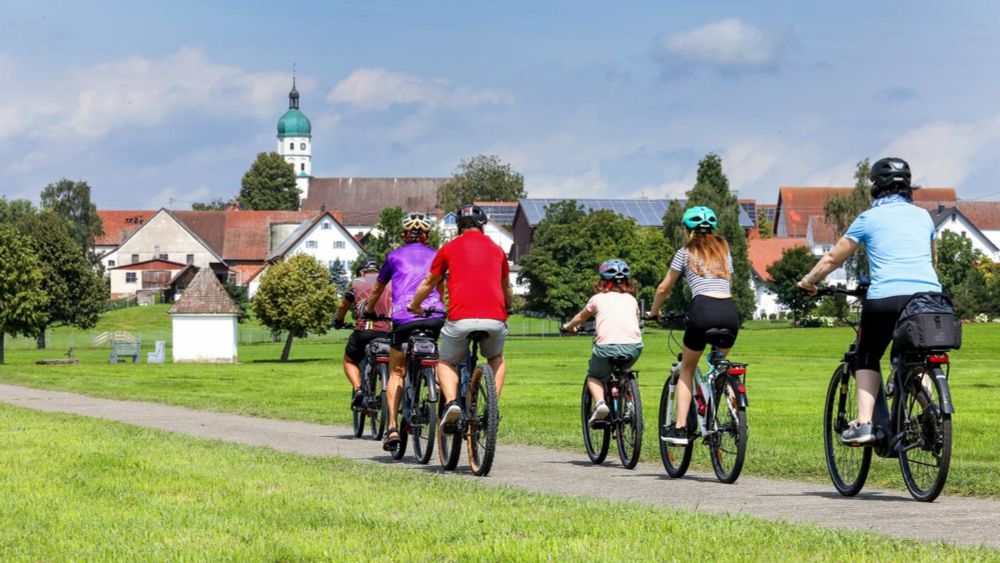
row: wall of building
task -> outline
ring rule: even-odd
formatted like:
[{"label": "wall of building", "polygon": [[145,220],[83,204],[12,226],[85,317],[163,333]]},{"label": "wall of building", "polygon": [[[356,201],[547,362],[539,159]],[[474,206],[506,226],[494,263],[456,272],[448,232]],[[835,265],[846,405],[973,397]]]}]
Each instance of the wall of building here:
[{"label": "wall of building", "polygon": [[172,353],[174,362],[237,362],[237,318],[232,315],[179,315],[172,315]]},{"label": "wall of building", "polygon": [[[356,241],[330,218],[326,216],[318,223],[287,252],[286,257],[299,253],[304,253],[314,257],[324,266],[330,266],[338,257],[349,268],[360,254],[360,248]],[[325,223],[329,228],[324,228]]]},{"label": "wall of building", "polygon": [[[110,294],[112,298],[134,295],[138,289],[143,289],[143,273],[152,270],[137,270],[116,269],[107,271],[110,281]],[[156,270],[166,272],[168,279],[173,277],[181,268],[170,270]],[[135,283],[127,283],[128,273],[135,274]]]},{"label": "wall of building", "polygon": [[[984,242],[965,220],[953,214],[951,217],[939,225],[937,229],[938,237],[945,231],[952,232],[971,240],[974,248],[992,260],[996,260],[1000,257],[997,252]],[[987,233],[981,231],[986,238],[995,245],[997,244]],[[1000,231],[989,231],[997,233],[1000,235]]]},{"label": "wall of building", "polygon": [[133,264],[132,255],[137,253],[139,262],[161,257],[153,255],[158,248],[161,255],[166,254],[169,260],[186,264],[188,254],[193,254],[193,264],[199,267],[206,266],[219,260],[205,246],[167,213],[158,213],[111,255],[118,266]]}]

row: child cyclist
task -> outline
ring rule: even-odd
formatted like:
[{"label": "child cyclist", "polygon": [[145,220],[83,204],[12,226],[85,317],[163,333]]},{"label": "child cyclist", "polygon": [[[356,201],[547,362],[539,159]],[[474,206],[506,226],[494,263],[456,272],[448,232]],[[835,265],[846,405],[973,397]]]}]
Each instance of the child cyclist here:
[{"label": "child cyclist", "polygon": [[627,357],[631,359],[626,368],[631,367],[638,359],[643,348],[639,317],[639,307],[636,298],[636,284],[630,277],[630,268],[622,259],[610,259],[599,266],[600,278],[594,286],[594,294],[583,309],[562,327],[565,332],[575,333],[577,326],[596,314],[596,333],[587,375],[587,386],[595,405],[589,423],[602,420],[609,414],[609,408],[605,401],[604,386],[611,374],[610,358]]},{"label": "child cyclist", "polygon": [[[685,428],[692,397],[692,381],[695,370],[707,343],[706,332],[711,329],[729,329],[734,342],[741,322],[731,294],[732,259],[726,240],[714,233],[718,220],[713,210],[707,207],[698,206],[687,210],[681,219],[688,232],[688,243],[676,253],[664,278],[656,290],[649,317],[655,319],[674,285],[682,274],[687,278],[693,297],[683,341],[683,350],[680,371],[680,383],[677,388],[677,414],[675,426],[668,429],[661,429],[662,439],[669,444],[684,445],[689,443],[689,429]],[[731,341],[726,347],[719,346],[719,351],[726,356],[732,345]]]}]

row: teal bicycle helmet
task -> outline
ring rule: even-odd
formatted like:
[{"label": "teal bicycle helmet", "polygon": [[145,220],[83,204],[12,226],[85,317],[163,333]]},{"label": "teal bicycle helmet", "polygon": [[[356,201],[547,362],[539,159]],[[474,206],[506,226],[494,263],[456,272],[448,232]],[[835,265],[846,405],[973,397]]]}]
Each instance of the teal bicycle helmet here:
[{"label": "teal bicycle helmet", "polygon": [[712,209],[702,206],[695,206],[685,211],[682,220],[685,227],[692,230],[702,228],[706,228],[714,230],[717,226],[718,222],[717,216]]},{"label": "teal bicycle helmet", "polygon": [[624,260],[618,259],[610,259],[601,264],[598,271],[603,280],[620,282],[629,278],[631,273],[628,265]]}]

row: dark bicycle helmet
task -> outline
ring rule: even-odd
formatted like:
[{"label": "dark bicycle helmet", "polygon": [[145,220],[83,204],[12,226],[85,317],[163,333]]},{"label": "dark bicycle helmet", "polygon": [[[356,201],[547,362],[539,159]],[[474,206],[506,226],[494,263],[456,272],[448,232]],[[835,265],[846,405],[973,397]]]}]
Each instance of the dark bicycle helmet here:
[{"label": "dark bicycle helmet", "polygon": [[488,215],[478,206],[470,204],[461,206],[456,213],[456,221],[458,229],[464,229],[472,227],[480,229],[488,222]]},{"label": "dark bicycle helmet", "polygon": [[360,273],[371,271],[378,272],[380,269],[378,262],[374,260],[369,259],[364,262],[359,266],[358,271]]},{"label": "dark bicycle helmet", "polygon": [[912,189],[911,184],[911,171],[907,162],[899,158],[890,157],[880,159],[872,165],[869,177],[872,182],[871,191],[872,197],[876,199],[883,196],[903,192],[907,192]]},{"label": "dark bicycle helmet", "polygon": [[704,206],[695,206],[685,211],[682,221],[686,228],[693,230],[696,229],[709,229],[713,230],[717,227],[718,219],[716,215],[712,209]]},{"label": "dark bicycle helmet", "polygon": [[631,273],[629,266],[624,260],[618,259],[610,259],[601,264],[598,270],[603,280],[620,282],[629,278]]}]

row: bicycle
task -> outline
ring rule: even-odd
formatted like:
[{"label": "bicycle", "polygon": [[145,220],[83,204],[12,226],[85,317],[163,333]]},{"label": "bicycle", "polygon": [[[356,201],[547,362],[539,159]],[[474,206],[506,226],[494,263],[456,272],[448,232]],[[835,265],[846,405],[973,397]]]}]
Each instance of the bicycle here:
[{"label": "bicycle", "polygon": [[658,421],[660,434],[660,453],[665,470],[671,478],[683,478],[689,466],[695,440],[699,435],[709,448],[713,471],[720,482],[730,484],[738,479],[744,464],[748,437],[746,381],[746,369],[748,364],[732,362],[721,355],[716,349],[723,343],[731,343],[736,336],[727,329],[711,329],[705,332],[711,348],[707,358],[708,372],[697,368],[693,380],[692,401],[685,426],[693,437],[686,445],[672,444],[665,441],[663,434],[675,425],[676,393],[680,375],[680,364],[682,357],[674,332],[675,325],[669,321],[686,320],[686,315],[672,312],[660,317],[669,326],[668,349],[678,360],[672,364],[669,377],[665,381],[661,395]]},{"label": "bicycle", "polygon": [[637,380],[638,372],[625,368],[633,359],[625,356],[610,359],[612,370],[610,380],[604,383],[604,390],[609,406],[609,412],[605,420],[595,421],[592,426],[589,421],[593,411],[593,399],[585,381],[581,398],[581,413],[584,443],[589,458],[594,465],[603,463],[609,450],[611,434],[615,436],[620,459],[625,469],[632,469],[637,465],[640,456],[644,426],[642,414],[641,399]]},{"label": "bicycle", "polygon": [[[457,466],[460,456],[462,439],[466,441],[468,458],[471,472],[477,476],[487,476],[494,460],[499,419],[497,393],[494,373],[488,364],[478,365],[480,343],[489,336],[486,331],[474,331],[467,336],[472,348],[467,359],[460,367],[460,376],[457,400],[462,411],[453,434],[438,433],[440,463],[445,470],[452,470]],[[444,409],[443,400],[440,409]]]},{"label": "bicycle", "polygon": [[[893,349],[890,354],[891,372],[886,382],[881,382],[873,416],[874,444],[861,446],[842,443],[841,435],[857,417],[856,384],[853,367],[856,354],[857,342],[851,343],[831,378],[824,407],[824,443],[826,462],[833,484],[840,494],[850,497],[861,491],[868,476],[873,452],[883,458],[898,458],[903,478],[909,492],[918,501],[931,502],[942,492],[950,467],[952,431],[951,416],[954,412],[948,381],[950,374],[950,359],[946,350],[898,351]],[[820,288],[815,296],[840,295],[855,297],[863,305],[870,284],[863,281],[854,290],[832,287]],[[851,324],[853,329],[858,333],[858,326]]]},{"label": "bicycle", "polygon": [[[435,369],[438,361],[438,354],[435,336],[430,330],[419,329],[413,332],[403,347],[403,352],[406,358],[406,366],[399,412],[402,422],[399,429],[399,445],[389,453],[395,461],[401,459],[405,454],[409,436],[413,436],[413,454],[418,463],[427,465],[433,453],[438,412],[438,392]],[[388,419],[388,400],[382,400],[383,418]],[[428,317],[433,313],[443,312],[429,309],[423,314]]]},{"label": "bicycle", "polygon": [[[366,417],[370,422],[370,431],[372,439],[379,440],[383,437],[386,417],[382,413],[382,406],[385,402],[385,390],[388,378],[389,347],[389,338],[375,338],[366,345],[365,356],[358,365],[361,376],[361,384],[359,390],[362,396],[361,406],[351,406],[354,436],[359,438],[364,434]],[[383,321],[390,321],[390,317],[380,316],[371,316],[370,320]],[[349,325],[335,325],[335,329],[342,329]]]}]

